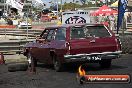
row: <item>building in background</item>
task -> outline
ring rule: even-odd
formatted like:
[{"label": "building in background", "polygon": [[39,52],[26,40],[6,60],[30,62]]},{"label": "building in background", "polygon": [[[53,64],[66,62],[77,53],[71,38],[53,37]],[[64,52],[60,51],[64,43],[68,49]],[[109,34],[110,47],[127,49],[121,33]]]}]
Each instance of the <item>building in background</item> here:
[{"label": "building in background", "polygon": [[[6,4],[6,0],[0,0],[0,9],[5,11],[9,11],[11,7],[12,6],[10,6]],[[23,11],[27,11],[30,7],[31,9],[32,4],[31,1],[28,1],[26,0],[24,4],[24,5]]]}]

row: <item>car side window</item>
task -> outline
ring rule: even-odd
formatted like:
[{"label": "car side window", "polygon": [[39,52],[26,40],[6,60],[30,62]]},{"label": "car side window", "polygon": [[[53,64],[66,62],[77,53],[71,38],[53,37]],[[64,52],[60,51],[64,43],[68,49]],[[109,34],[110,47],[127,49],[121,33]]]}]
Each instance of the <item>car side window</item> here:
[{"label": "car side window", "polygon": [[85,38],[85,36],[84,29],[86,28],[80,27],[75,27],[71,29],[71,39],[78,38],[76,39]]},{"label": "car side window", "polygon": [[66,38],[66,28],[60,28],[58,29],[57,29],[56,33],[55,40],[65,40]]},{"label": "car side window", "polygon": [[47,36],[47,40],[53,40],[53,35],[55,30],[50,30]]},{"label": "car side window", "polygon": [[46,30],[45,30],[43,34],[40,36],[44,39],[46,39],[49,31],[48,29]]},{"label": "car side window", "polygon": [[87,25],[86,30],[88,30],[88,33],[93,36],[98,37],[110,37],[110,34],[107,29],[103,26],[88,26]]}]

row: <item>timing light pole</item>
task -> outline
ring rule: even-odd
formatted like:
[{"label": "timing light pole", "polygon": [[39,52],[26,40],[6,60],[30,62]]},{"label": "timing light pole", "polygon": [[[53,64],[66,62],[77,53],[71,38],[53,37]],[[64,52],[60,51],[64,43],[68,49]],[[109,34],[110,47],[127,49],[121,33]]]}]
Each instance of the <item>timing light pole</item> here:
[{"label": "timing light pole", "polygon": [[3,14],[4,13],[3,15],[5,15],[5,10],[6,0],[4,0],[4,7],[3,12],[4,10]]},{"label": "timing light pole", "polygon": [[57,21],[59,17],[58,10],[59,12],[58,3],[59,5],[58,0],[57,1]]},{"label": "timing light pole", "polygon": [[95,7],[97,7],[97,0],[95,0]]},{"label": "timing light pole", "polygon": [[61,13],[62,11],[62,0],[61,1]]},{"label": "timing light pole", "polygon": [[108,7],[109,4],[108,0],[106,0],[106,4]]}]

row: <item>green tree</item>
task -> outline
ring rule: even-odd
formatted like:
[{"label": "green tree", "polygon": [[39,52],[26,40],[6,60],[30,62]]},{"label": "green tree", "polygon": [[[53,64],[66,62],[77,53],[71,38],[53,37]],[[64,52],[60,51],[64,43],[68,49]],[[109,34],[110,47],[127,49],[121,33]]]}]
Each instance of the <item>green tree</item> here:
[{"label": "green tree", "polygon": [[64,3],[63,8],[63,10],[74,10],[76,8],[80,8],[82,6],[80,5],[75,3],[69,2],[71,3]]}]

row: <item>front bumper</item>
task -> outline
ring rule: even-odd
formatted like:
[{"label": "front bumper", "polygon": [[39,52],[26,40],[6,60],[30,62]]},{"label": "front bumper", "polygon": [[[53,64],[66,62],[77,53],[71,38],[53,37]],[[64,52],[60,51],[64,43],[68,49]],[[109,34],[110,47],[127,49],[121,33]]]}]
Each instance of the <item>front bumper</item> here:
[{"label": "front bumper", "polygon": [[97,53],[83,54],[69,55],[64,55],[64,58],[66,62],[70,62],[83,61],[97,61],[105,59],[114,59],[119,58],[121,53],[123,52],[121,51],[116,51],[114,52],[107,52]]}]

